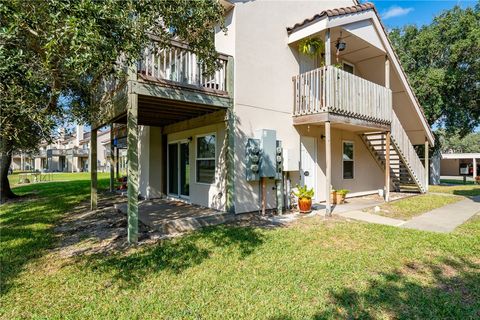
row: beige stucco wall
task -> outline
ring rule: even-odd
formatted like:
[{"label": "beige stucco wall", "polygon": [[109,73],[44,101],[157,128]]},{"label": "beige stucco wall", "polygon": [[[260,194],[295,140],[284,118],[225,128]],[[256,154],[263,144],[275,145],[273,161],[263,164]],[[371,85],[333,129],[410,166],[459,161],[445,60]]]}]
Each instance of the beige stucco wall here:
[{"label": "beige stucco wall", "polygon": [[[346,189],[350,190],[349,196],[359,195],[377,192],[384,187],[384,172],[380,168],[362,141],[358,133],[350,131],[342,130],[332,127],[331,134],[332,170],[332,177],[331,184],[334,189]],[[317,179],[316,177],[317,192],[316,201],[325,201],[326,188],[325,139],[320,137],[325,134],[325,126],[300,126],[297,131],[303,136],[317,137]],[[342,157],[343,151],[343,141],[350,141],[354,143],[354,179],[343,179]]]},{"label": "beige stucco wall", "polygon": [[459,172],[460,161],[457,159],[442,159],[440,165],[440,175],[445,176],[455,176],[460,175]]},{"label": "beige stucco wall", "polygon": [[[296,49],[290,48],[287,44],[287,28],[326,9],[352,5],[353,1],[235,1],[235,7],[227,19],[229,31],[226,36],[221,32],[216,34],[216,49],[234,56],[235,65],[234,78],[235,88],[234,93],[236,122],[235,143],[235,205],[237,213],[259,210],[259,182],[247,182],[245,178],[245,147],[247,139],[254,136],[254,132],[259,129],[273,129],[277,131],[277,139],[282,141],[283,147],[294,153],[300,153],[299,145],[300,137],[292,124],[292,108],[293,94],[292,77],[300,72],[299,55]],[[269,180],[267,186],[267,208],[276,208],[274,181]],[[292,176],[299,174],[294,172]]]},{"label": "beige stucco wall", "polygon": [[148,199],[155,198],[160,198],[162,195],[162,168],[163,164],[162,159],[162,145],[161,128],[146,126],[139,126],[139,142],[138,146],[139,158],[139,193],[144,197]]}]

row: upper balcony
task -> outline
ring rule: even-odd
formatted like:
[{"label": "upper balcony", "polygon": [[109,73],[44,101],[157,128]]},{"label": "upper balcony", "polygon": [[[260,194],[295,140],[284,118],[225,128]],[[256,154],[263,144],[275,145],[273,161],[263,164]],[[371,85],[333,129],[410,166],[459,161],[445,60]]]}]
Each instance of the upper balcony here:
[{"label": "upper balcony", "polygon": [[[218,68],[213,74],[206,74],[203,63],[199,58],[186,44],[173,40],[168,48],[157,48],[153,45],[145,49],[141,59],[129,70],[128,78],[124,80],[106,81],[103,85],[100,101],[102,108],[102,113],[94,127],[99,127],[110,122],[126,124],[127,120],[128,94],[135,94],[138,99],[138,124],[163,127],[218,111],[218,120],[232,104],[233,76],[233,58],[229,56],[219,53],[216,61]],[[110,96],[113,103],[102,103],[102,98]]]},{"label": "upper balcony", "polygon": [[171,48],[159,49],[145,48],[143,58],[138,62],[137,70],[139,79],[151,81],[170,86],[180,87],[223,96],[227,96],[227,72],[228,56],[223,54],[219,54],[216,62],[219,67],[213,75],[206,76],[202,63],[199,60],[196,54],[189,50],[188,46],[178,41],[172,41]]},{"label": "upper balcony", "polygon": [[294,124],[310,124],[327,121],[332,118],[351,123],[355,118],[360,125],[380,127],[387,126],[391,123],[392,105],[392,90],[333,66],[328,66],[312,70],[293,77],[294,89],[294,105],[293,110]]},{"label": "upper balcony", "polygon": [[293,108],[294,124],[319,124],[326,121],[335,122],[346,129],[357,131],[374,129],[389,130],[394,105],[404,109],[409,98],[408,93],[397,69],[390,70],[390,65],[396,63],[392,59],[391,47],[378,21],[372,5],[363,5],[327,10],[288,28],[288,42],[293,52],[298,52],[299,74],[294,77],[294,104]]}]

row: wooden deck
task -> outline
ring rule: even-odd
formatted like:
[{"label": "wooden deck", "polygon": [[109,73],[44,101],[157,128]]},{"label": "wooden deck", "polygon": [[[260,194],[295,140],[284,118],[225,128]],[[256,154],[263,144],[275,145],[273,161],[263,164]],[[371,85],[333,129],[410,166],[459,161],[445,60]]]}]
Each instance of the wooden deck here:
[{"label": "wooden deck", "polygon": [[129,94],[136,94],[138,101],[138,124],[162,127],[183,121],[196,118],[216,112],[229,109],[232,105],[233,73],[233,58],[222,54],[218,56],[219,69],[212,75],[208,76],[204,75],[203,68],[196,55],[192,52],[182,43],[174,41],[171,48],[161,49],[145,49],[142,59],[130,70],[127,80],[105,82],[103,90],[103,99],[110,99],[111,103],[105,103],[95,124],[97,128],[111,122],[120,123],[126,123]]},{"label": "wooden deck", "polygon": [[293,110],[294,124],[313,124],[328,121],[379,129],[389,129],[392,117],[392,94],[390,89],[371,82],[332,66],[327,66],[298,75],[293,78],[294,86],[294,105]]}]

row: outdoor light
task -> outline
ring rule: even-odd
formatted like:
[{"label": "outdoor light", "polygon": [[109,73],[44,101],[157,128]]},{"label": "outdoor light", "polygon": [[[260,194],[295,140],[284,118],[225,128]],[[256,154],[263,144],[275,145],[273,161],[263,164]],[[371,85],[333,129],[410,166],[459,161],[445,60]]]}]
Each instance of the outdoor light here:
[{"label": "outdoor light", "polygon": [[340,32],[340,36],[337,41],[336,44],[337,51],[341,51],[345,50],[346,46],[345,40],[344,42],[342,39],[342,32]]}]

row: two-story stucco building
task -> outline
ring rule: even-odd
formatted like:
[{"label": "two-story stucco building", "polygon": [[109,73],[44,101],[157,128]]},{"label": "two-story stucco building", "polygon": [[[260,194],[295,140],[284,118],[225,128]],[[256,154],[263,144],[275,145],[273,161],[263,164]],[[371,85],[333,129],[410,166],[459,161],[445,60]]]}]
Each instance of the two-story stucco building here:
[{"label": "two-story stucco building", "polygon": [[[146,50],[143,60],[131,71],[125,84],[117,89],[114,107],[108,110],[109,120],[97,124],[97,128],[110,123],[127,125],[125,136],[112,139],[126,139],[128,148],[129,220],[130,241],[135,241],[138,194],[147,198],[167,196],[184,199],[192,203],[224,211],[239,213],[283,207],[288,204],[289,189],[297,184],[305,184],[315,190],[315,202],[325,202],[329,213],[331,188],[351,190],[350,197],[383,191],[387,200],[389,191],[401,189],[405,185],[414,185],[420,193],[428,190],[428,174],[412,145],[434,145],[433,136],[373,4],[346,1],[223,1],[227,31],[216,30],[215,43],[221,68],[212,76],[204,76],[195,55],[181,42],[173,42],[171,48],[156,51]],[[250,174],[253,167],[247,148],[251,142],[263,147],[272,139],[279,142],[281,159],[275,175]],[[299,47],[305,45],[305,39],[314,39],[322,44],[321,49],[312,55],[300,53]],[[92,205],[96,205],[95,180],[93,176]]]}]

